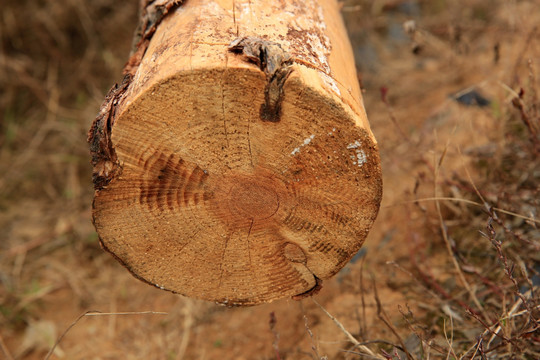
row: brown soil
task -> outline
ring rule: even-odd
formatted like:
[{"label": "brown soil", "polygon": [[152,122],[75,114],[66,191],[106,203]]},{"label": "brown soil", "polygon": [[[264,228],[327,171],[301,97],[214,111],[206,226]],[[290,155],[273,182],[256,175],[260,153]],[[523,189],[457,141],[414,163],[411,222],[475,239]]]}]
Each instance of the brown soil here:
[{"label": "brown soil", "polygon": [[[343,11],[355,51],[368,117],[380,145],[384,180],[384,198],[376,224],[359,254],[313,298],[376,354],[389,354],[387,358],[407,358],[395,349],[405,344],[413,358],[471,357],[479,338],[492,358],[538,358],[538,282],[540,234],[536,222],[502,214],[499,226],[493,215],[470,203],[442,200],[435,202],[434,197],[449,197],[482,203],[473,187],[477,184],[487,203],[537,220],[539,207],[540,166],[531,130],[538,129],[540,56],[539,1],[352,1],[344,2]],[[137,19],[136,1],[120,3],[111,0],[30,2],[8,0],[2,7],[0,29],[0,230],[0,359],[43,359],[56,341],[80,315],[92,310],[116,315],[84,316],[64,335],[51,358],[80,359],[311,359],[326,356],[330,359],[361,359],[357,348],[312,299],[278,301],[258,307],[228,308],[171,294],[138,281],[100,247],[91,222],[92,183],[86,133],[108,88],[120,78]],[[513,275],[519,288],[537,286],[526,306],[521,304],[510,276],[504,276],[504,255],[514,267]],[[511,316],[495,339],[484,327],[505,316]],[[524,117],[512,102],[523,88]],[[405,33],[403,23],[413,19],[417,30]],[[485,228],[491,216],[498,238]],[[501,252],[493,244],[506,233]],[[474,90],[484,98],[475,98],[467,89]],[[457,272],[453,258],[457,258],[461,270]],[[476,346],[479,359],[484,348]],[[533,127],[526,127],[527,115]],[[471,317],[469,308],[479,314]]]}]

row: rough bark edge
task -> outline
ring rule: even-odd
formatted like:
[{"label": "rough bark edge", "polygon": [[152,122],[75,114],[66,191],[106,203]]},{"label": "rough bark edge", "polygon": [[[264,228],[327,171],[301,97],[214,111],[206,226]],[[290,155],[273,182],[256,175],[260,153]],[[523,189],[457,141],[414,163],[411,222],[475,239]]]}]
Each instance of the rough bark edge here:
[{"label": "rough bark edge", "polygon": [[281,117],[281,104],[283,97],[283,87],[292,70],[291,66],[294,61],[290,54],[283,50],[280,44],[254,37],[242,37],[236,39],[230,43],[228,50],[233,53],[242,54],[249,61],[256,64],[266,74],[267,80],[267,84],[265,88],[265,103],[262,104],[260,110],[260,117],[262,121],[279,122]]},{"label": "rough bark edge", "polygon": [[123,70],[124,78],[120,85],[115,84],[108,92],[97,116],[94,120],[88,134],[88,141],[92,158],[94,190],[99,191],[109,184],[111,180],[121,174],[122,168],[118,161],[114,147],[111,141],[111,132],[116,114],[116,109],[128,89],[149,45],[150,41],[158,26],[164,18],[183,2],[182,0],[141,0],[141,8],[138,26],[133,37],[133,46],[130,57]]},{"label": "rough bark edge", "polygon": [[132,49],[130,55],[130,57],[123,70],[123,75],[134,75],[137,70],[148,47],[151,38],[155,32],[158,26],[167,15],[183,3],[183,0],[141,0],[141,8],[139,19],[139,23],[135,32],[132,43]]},{"label": "rough bark edge", "polygon": [[122,170],[117,158],[115,150],[111,141],[111,131],[114,120],[116,107],[120,99],[126,91],[131,81],[131,76],[127,75],[124,79],[120,86],[116,84],[110,89],[88,133],[88,141],[90,145],[90,150],[92,158],[93,172],[92,177],[95,190],[100,190],[108,184],[112,179],[120,174]]}]

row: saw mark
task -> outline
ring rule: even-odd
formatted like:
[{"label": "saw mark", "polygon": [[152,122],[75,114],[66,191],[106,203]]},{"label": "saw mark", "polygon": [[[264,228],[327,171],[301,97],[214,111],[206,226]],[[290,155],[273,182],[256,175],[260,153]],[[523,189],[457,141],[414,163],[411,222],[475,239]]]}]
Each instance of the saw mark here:
[{"label": "saw mark", "polygon": [[250,127],[250,120],[248,117],[247,122],[248,120],[247,133],[248,147],[250,158],[250,162],[252,167],[254,167],[253,161],[253,157],[251,144]]}]

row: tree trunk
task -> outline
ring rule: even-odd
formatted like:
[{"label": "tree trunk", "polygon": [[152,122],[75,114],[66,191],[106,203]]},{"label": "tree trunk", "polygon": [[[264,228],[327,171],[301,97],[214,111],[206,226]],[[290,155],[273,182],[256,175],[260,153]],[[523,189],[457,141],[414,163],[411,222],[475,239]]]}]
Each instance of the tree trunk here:
[{"label": "tree trunk", "polygon": [[335,0],[307,1],[190,0],[183,3],[176,1],[145,1],[134,52],[125,70],[127,74],[123,84],[111,90],[89,134],[93,158],[95,194],[93,219],[103,247],[110,252],[138,278],[156,286],[176,293],[230,305],[251,305],[291,296],[298,298],[318,291],[321,281],[337,273],[361,247],[377,214],[382,193],[381,172],[377,144],[370,130],[363,106],[351,49]]}]

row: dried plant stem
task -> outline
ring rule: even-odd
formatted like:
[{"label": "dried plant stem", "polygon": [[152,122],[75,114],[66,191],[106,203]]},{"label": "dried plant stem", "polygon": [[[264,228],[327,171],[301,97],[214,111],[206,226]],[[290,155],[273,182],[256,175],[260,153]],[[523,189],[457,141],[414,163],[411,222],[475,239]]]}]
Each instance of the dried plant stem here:
[{"label": "dried plant stem", "polygon": [[411,141],[409,137],[401,127],[394,114],[394,112],[391,106],[388,101],[387,96],[388,88],[384,87],[380,89],[381,95],[381,99],[382,101],[385,105],[388,112],[388,114],[394,126],[396,127],[400,134],[407,143],[411,143]]},{"label": "dried plant stem", "polygon": [[360,291],[361,295],[362,315],[362,321],[359,325],[360,329],[361,338],[363,338],[367,335],[366,318],[366,310],[365,295],[363,277],[363,273],[364,265],[366,257],[363,257],[361,262],[360,273]]},{"label": "dried plant stem", "polygon": [[145,315],[149,314],[154,315],[168,315],[168,313],[164,312],[147,311],[139,312],[110,312],[106,313],[95,310],[90,310],[85,312],[78,316],[74,322],[68,326],[64,332],[58,338],[53,346],[49,351],[45,357],[45,360],[50,359],[56,348],[69,331],[83,318],[87,316],[105,316],[128,315]]},{"label": "dried plant stem", "polygon": [[3,338],[0,332],[0,347],[3,353],[6,358],[6,360],[12,360],[14,359],[9,350],[5,344],[3,340]]},{"label": "dried plant stem", "polygon": [[451,354],[455,360],[457,357],[453,349],[454,333],[453,322],[453,318],[454,317],[450,316],[450,325],[451,335],[449,339],[447,334],[446,327],[446,320],[445,318],[443,326],[444,336],[446,341],[448,345],[447,359],[449,359]]},{"label": "dried plant stem", "polygon": [[502,247],[502,242],[496,239],[496,232],[492,225],[492,221],[494,220],[506,230],[507,229],[494,211],[492,207],[488,205],[487,201],[485,200],[476,186],[466,166],[465,170],[469,180],[476,193],[485,205],[487,211],[490,216],[488,221],[487,230],[487,234],[482,234],[489,239],[492,245],[497,252],[499,260],[503,265],[507,276],[511,281],[515,288],[515,294],[519,297],[531,316],[531,320],[534,320],[532,311],[527,300],[521,292],[520,292],[518,283],[512,274],[513,270],[508,264],[506,256],[503,252]]},{"label": "dried plant stem", "polygon": [[[461,282],[467,291],[478,309],[480,310],[485,321],[489,321],[489,318],[485,312],[485,310],[480,303],[475,294],[472,290],[463,273],[458,263],[451,246],[448,236],[447,231],[442,214],[439,200],[435,200],[435,203],[439,220],[440,227],[444,242],[455,269]],[[434,190],[435,198],[438,199],[438,188],[437,183],[441,166],[445,156],[448,148],[448,144],[447,144],[435,168],[434,179]]]},{"label": "dried plant stem", "polygon": [[[516,311],[522,303],[522,299],[518,299],[507,313],[506,315],[500,318],[498,322],[487,328],[484,331],[479,337],[482,338],[489,333],[493,334],[492,335],[486,346],[488,350],[492,342],[498,335],[502,328],[499,322],[513,318],[530,313],[527,309],[516,313]],[[458,359],[463,359],[466,355],[474,349],[478,347],[479,343],[476,343],[463,353]],[[471,357],[471,360],[474,356],[474,353]],[[536,307],[540,309],[540,305]],[[475,350],[475,352],[479,350]]]},{"label": "dried plant stem", "polygon": [[502,249],[502,241],[496,239],[496,233],[492,225],[493,218],[491,216],[488,221],[487,230],[487,234],[481,233],[489,240],[496,251],[498,256],[499,260],[503,266],[505,273],[508,278],[513,284],[515,289],[514,293],[519,297],[521,301],[528,311],[530,315],[532,320],[534,321],[532,309],[524,295],[520,292],[519,285],[513,275],[514,265],[510,266],[508,263],[508,260]]},{"label": "dried plant stem", "polygon": [[[390,205],[384,206],[381,208],[388,208],[400,205],[404,205],[406,204],[423,202],[434,201],[450,201],[466,203],[466,204],[473,205],[478,207],[485,208],[485,204],[482,204],[471,200],[449,197],[435,196],[437,197],[433,197],[423,198],[407,201],[400,202]],[[535,218],[529,217],[516,213],[499,208],[493,206],[491,209],[499,212],[538,224],[540,224],[540,220]]]},{"label": "dried plant stem", "polygon": [[274,351],[276,355],[276,360],[281,360],[281,358],[279,350],[279,333],[276,329],[277,320],[274,312],[272,311],[270,314],[270,319],[269,323],[270,329],[274,337],[273,344],[272,344]]},{"label": "dried plant stem", "polygon": [[[390,261],[386,264],[392,265],[405,274],[412,280],[416,283],[428,294],[436,300],[439,299],[439,296],[415,276],[408,270],[404,268],[400,265],[393,261]],[[418,271],[423,273],[417,263],[413,255],[415,255],[411,252],[410,256],[411,262]],[[431,284],[431,281],[424,281],[430,284]]]},{"label": "dried plant stem", "polygon": [[422,343],[422,348],[425,354],[427,359],[429,360],[431,348],[442,355],[444,353],[444,349],[439,345],[430,340],[429,341],[417,330],[409,317],[413,318],[413,315],[409,307],[407,306],[408,310],[408,314],[405,313],[402,308],[398,304],[398,308],[409,329]]},{"label": "dried plant stem", "polygon": [[[303,315],[304,320],[304,324],[307,332],[310,337],[311,344],[311,348],[316,357],[317,360],[321,359],[321,357],[318,352],[317,347],[315,344],[314,337],[313,333],[310,328],[309,325],[308,319],[305,313]],[[302,311],[304,311],[303,307],[302,306]]]},{"label": "dried plant stem", "polygon": [[[538,27],[534,26],[527,35],[524,39],[522,47],[518,53],[515,60],[514,66],[512,72],[509,73],[511,74],[516,74],[518,73],[518,69],[525,55],[528,48],[529,48],[530,44],[535,37]],[[514,83],[518,80],[514,79]]]},{"label": "dried plant stem", "polygon": [[189,343],[191,331],[192,326],[194,321],[193,314],[194,313],[193,308],[193,303],[191,299],[186,299],[186,303],[182,310],[184,318],[183,325],[183,336],[178,348],[176,359],[183,359]]},{"label": "dried plant stem", "polygon": [[332,320],[336,325],[347,337],[355,346],[355,348],[359,349],[366,355],[368,355],[375,359],[385,359],[383,356],[375,354],[373,351],[366,346],[361,344],[343,325],[320,304],[312,297],[312,301]]},{"label": "dried plant stem", "polygon": [[81,316],[112,316],[133,315],[169,315],[169,313],[165,312],[152,311],[130,312],[103,312],[91,310],[85,313]]},{"label": "dried plant stem", "polygon": [[404,341],[390,321],[382,306],[378,293],[374,277],[372,280],[373,284],[374,294],[377,307],[377,314],[379,318],[390,330],[394,334],[401,346],[406,355],[408,360],[413,360],[412,356],[406,347]]},{"label": "dried plant stem", "polygon": [[60,87],[58,84],[58,75],[59,67],[58,63],[50,63],[48,70],[48,78],[49,96],[47,102],[47,114],[45,119],[23,151],[17,157],[13,162],[13,166],[10,166],[6,172],[0,176],[0,194],[4,194],[9,193],[13,186],[18,183],[19,178],[23,172],[22,169],[34,156],[52,128],[58,117],[58,113],[60,98]]}]

